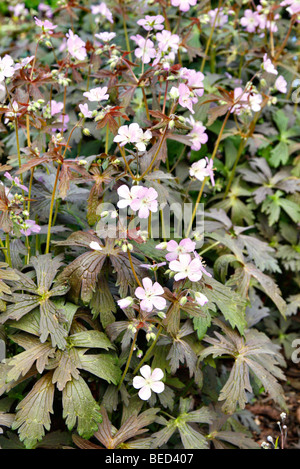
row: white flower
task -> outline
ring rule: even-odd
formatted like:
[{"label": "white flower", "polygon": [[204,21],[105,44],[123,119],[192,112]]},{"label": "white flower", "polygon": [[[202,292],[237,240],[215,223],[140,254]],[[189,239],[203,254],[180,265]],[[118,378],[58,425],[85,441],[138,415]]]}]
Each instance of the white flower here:
[{"label": "white flower", "polygon": [[79,104],[79,107],[82,114],[85,118],[92,118],[93,114],[92,111],[89,110],[88,105],[87,103],[83,104]]},{"label": "white flower", "polygon": [[130,306],[132,306],[134,301],[132,297],[128,297],[121,299],[117,301],[118,304],[121,309],[125,309]]},{"label": "white flower", "polygon": [[287,93],[287,83],[283,76],[279,76],[276,81],[275,84],[275,88],[281,93]]},{"label": "white flower", "polygon": [[199,292],[195,292],[195,299],[200,306],[204,306],[208,301],[208,299],[204,294]]},{"label": "white flower", "polygon": [[103,42],[109,42],[116,37],[116,33],[112,32],[101,32],[103,33],[95,34],[95,36],[96,38]]},{"label": "white flower", "polygon": [[136,148],[140,151],[146,151],[146,145],[152,137],[152,134],[150,130],[143,131],[137,123],[133,123],[129,125],[125,125],[121,126],[118,130],[118,134],[114,138],[114,142],[119,143],[121,147],[129,143],[134,144]]},{"label": "white flower", "polygon": [[8,55],[6,55],[2,58],[0,58],[0,82],[2,82],[6,79],[4,78],[9,78],[13,76],[15,70],[14,67],[14,62],[12,58]]},{"label": "white flower", "polygon": [[150,399],[152,391],[156,393],[162,393],[165,387],[163,382],[161,382],[164,376],[163,372],[160,368],[156,368],[152,371],[149,365],[145,365],[139,370],[142,376],[138,376],[134,377],[133,382],[133,387],[139,390],[138,394],[141,399],[146,401]]},{"label": "white flower", "polygon": [[272,63],[271,59],[268,58],[267,54],[265,54],[263,60],[264,60],[262,65],[262,69],[266,71],[266,72],[271,74],[278,75],[278,71],[277,71]]},{"label": "white flower", "polygon": [[97,251],[101,251],[102,249],[102,248],[98,242],[92,241],[89,245],[89,247],[93,250]]},{"label": "white flower", "polygon": [[90,101],[93,102],[99,102],[103,100],[106,100],[110,97],[109,96],[107,93],[108,88],[106,87],[100,87],[92,89],[88,92],[84,92],[83,95],[84,96]]}]

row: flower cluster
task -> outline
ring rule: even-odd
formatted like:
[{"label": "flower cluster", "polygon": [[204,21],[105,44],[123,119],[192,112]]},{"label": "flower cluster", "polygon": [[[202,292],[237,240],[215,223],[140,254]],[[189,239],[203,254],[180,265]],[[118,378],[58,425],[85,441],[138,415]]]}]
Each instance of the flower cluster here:
[{"label": "flower cluster", "polygon": [[138,151],[142,152],[146,150],[146,146],[149,142],[152,137],[152,134],[150,130],[143,131],[140,126],[136,123],[131,123],[133,124],[120,126],[118,130],[118,134],[114,138],[114,142],[118,143],[121,147],[127,144],[131,143],[135,146]]},{"label": "flower cluster", "polygon": [[134,212],[138,212],[139,218],[148,218],[151,212],[157,212],[158,208],[158,203],[157,199],[158,195],[157,191],[154,189],[141,186],[133,186],[130,190],[127,185],[122,185],[117,191],[120,198],[117,204],[119,208],[123,208],[130,207]]}]

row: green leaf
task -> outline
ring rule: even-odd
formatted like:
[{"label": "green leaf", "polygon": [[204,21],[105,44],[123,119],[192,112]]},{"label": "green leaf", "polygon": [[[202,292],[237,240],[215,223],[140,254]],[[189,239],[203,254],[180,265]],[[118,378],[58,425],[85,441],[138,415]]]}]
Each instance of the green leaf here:
[{"label": "green leaf", "polygon": [[45,434],[45,429],[50,431],[50,423],[51,425],[50,415],[53,411],[54,386],[52,383],[52,373],[48,373],[39,380],[23,400],[18,404],[16,418],[12,426],[12,429],[18,429],[20,439],[28,449],[34,448],[35,444],[43,438]]},{"label": "green leaf", "polygon": [[84,331],[70,336],[71,344],[76,347],[89,348],[101,348],[106,350],[114,348],[109,339],[104,333],[96,330],[89,331]]},{"label": "green leaf", "polygon": [[108,354],[88,355],[84,355],[84,352],[79,352],[81,365],[79,366],[84,370],[89,372],[110,383],[117,385],[121,377],[121,370],[119,367],[116,357]]},{"label": "green leaf", "polygon": [[239,295],[230,288],[222,284],[213,278],[205,276],[198,284],[193,284],[193,290],[202,292],[208,299],[209,301],[220,309],[226,320],[228,320],[233,328],[237,327],[240,333],[243,334],[244,330],[247,325],[245,317],[246,301]]},{"label": "green leaf", "polygon": [[67,383],[63,391],[63,416],[66,420],[66,423],[69,430],[72,430],[77,422],[77,430],[80,436],[87,439],[93,436],[93,434],[97,431],[99,422],[101,424],[102,419],[99,406],[94,399],[88,386],[80,376],[78,380],[73,380]]},{"label": "green leaf", "polygon": [[289,148],[286,142],[281,141],[273,148],[271,152],[270,151],[271,156],[269,160],[270,165],[276,168],[281,164],[285,165],[288,161],[289,157]]}]

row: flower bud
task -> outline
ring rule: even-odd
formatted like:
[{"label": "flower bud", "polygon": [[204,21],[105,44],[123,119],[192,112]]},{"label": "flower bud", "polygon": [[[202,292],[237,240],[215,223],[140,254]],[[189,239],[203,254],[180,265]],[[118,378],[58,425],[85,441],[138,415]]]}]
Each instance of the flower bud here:
[{"label": "flower bud", "polygon": [[83,130],[83,134],[86,136],[91,136],[91,133],[88,128],[84,128]]}]

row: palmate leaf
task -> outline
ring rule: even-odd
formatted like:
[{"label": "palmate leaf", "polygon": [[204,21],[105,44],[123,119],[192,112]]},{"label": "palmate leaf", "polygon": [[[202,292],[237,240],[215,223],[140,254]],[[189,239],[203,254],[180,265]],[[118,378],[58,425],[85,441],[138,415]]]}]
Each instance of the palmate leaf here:
[{"label": "palmate leaf", "polygon": [[216,338],[212,338],[207,336],[204,340],[212,345],[200,353],[201,360],[210,355],[214,358],[224,355],[233,357],[235,361],[230,373],[228,380],[222,389],[219,398],[220,401],[226,400],[222,408],[225,413],[233,413],[236,409],[237,402],[242,410],[244,408],[247,401],[246,391],[252,392],[252,387],[250,381],[250,371],[258,378],[271,398],[281,406],[281,408],[286,409],[283,389],[276,379],[285,380],[284,375],[279,367],[285,364],[279,352],[280,347],[274,345],[268,337],[264,334],[252,329],[245,332],[245,338],[241,337],[238,333],[228,328],[222,321],[215,319],[214,324],[221,328],[225,335],[215,332]]},{"label": "palmate leaf", "polygon": [[11,294],[11,290],[9,286],[4,282],[4,280],[13,281],[18,280],[19,276],[17,274],[13,269],[9,268],[8,264],[4,263],[5,262],[0,262],[0,295],[3,293],[7,294]]},{"label": "palmate leaf", "polygon": [[54,386],[52,382],[52,373],[50,372],[41,378],[23,400],[18,405],[16,409],[17,411],[15,420],[12,426],[12,429],[19,429],[19,437],[26,447],[30,449],[34,447],[36,443],[44,437],[45,431],[50,429],[50,414],[53,414]]},{"label": "palmate leaf", "polygon": [[[9,320],[19,321],[23,317],[38,307],[40,312],[39,327],[40,338],[41,342],[45,342],[50,334],[53,345],[63,349],[66,344],[67,328],[63,327],[66,320],[61,310],[59,311],[55,303],[49,298],[65,295],[69,288],[66,284],[56,284],[51,288],[55,277],[59,269],[62,265],[61,260],[61,256],[52,259],[51,255],[42,255],[44,256],[33,257],[31,261],[36,273],[37,280],[37,284],[27,275],[18,272],[19,279],[11,285],[14,293],[6,310],[0,317],[0,325]],[[31,293],[15,293],[20,290]]]},{"label": "palmate leaf", "polygon": [[110,354],[84,355],[84,352],[80,352],[79,356],[80,360],[80,368],[81,368],[110,383],[117,385],[120,380],[121,376],[121,370],[118,364],[117,356],[112,355]]},{"label": "palmate leaf", "polygon": [[163,344],[167,343],[171,341],[171,346],[167,358],[169,361],[171,368],[171,373],[175,374],[177,369],[180,367],[180,363],[186,363],[190,373],[190,378],[195,373],[196,369],[197,357],[195,353],[189,344],[189,343],[182,339],[189,335],[194,333],[193,323],[188,319],[183,325],[175,336],[169,339],[169,338],[164,339],[159,343]]},{"label": "palmate leaf", "polygon": [[67,383],[73,380],[78,380],[80,375],[80,369],[83,369],[110,383],[117,384],[120,378],[121,372],[115,356],[106,354],[90,355],[92,354],[84,355],[89,348],[99,348],[107,350],[113,347],[108,338],[104,333],[95,330],[91,331],[86,330],[72,335],[68,337],[68,346],[64,351],[57,350],[54,358],[50,362],[48,367],[54,370],[53,377],[53,381],[61,392],[64,389]]},{"label": "palmate leaf", "polygon": [[31,336],[27,335],[16,334],[16,335],[9,337],[16,343],[26,349],[26,350],[7,360],[5,364],[6,371],[5,376],[5,382],[8,383],[18,380],[20,376],[25,376],[35,363],[36,368],[39,373],[43,372],[51,357],[54,355],[55,349],[49,343],[41,344],[38,340]]},{"label": "palmate leaf", "polygon": [[88,386],[80,375],[78,380],[72,380],[67,383],[63,391],[63,416],[66,420],[66,423],[69,430],[72,430],[77,422],[77,430],[80,436],[88,439],[97,431],[98,425],[103,420],[100,411],[100,407],[94,399]]},{"label": "palmate leaf", "polygon": [[257,268],[252,264],[245,264],[244,269],[246,273],[247,273],[257,280],[259,288],[262,288],[264,292],[268,295],[275,304],[282,315],[285,316],[287,305],[283,298],[282,298],[280,289],[271,277],[263,273]]},{"label": "palmate leaf", "polygon": [[214,310],[210,305],[216,305],[221,311],[226,320],[228,320],[233,328],[237,327],[240,333],[243,333],[246,326],[247,325],[245,317],[246,301],[229,287],[208,276],[203,276],[200,282],[191,284],[194,291],[198,291],[204,294],[209,299],[208,307]]},{"label": "palmate leaf", "polygon": [[[130,441],[132,439],[148,431],[147,427],[155,421],[156,415],[159,409],[155,408],[149,409],[143,412],[139,415],[134,411],[132,415],[124,422],[119,430],[114,428],[109,420],[106,410],[102,406],[101,411],[103,416],[103,420],[94,436],[106,449],[128,449],[137,447],[145,448],[150,445],[149,439],[141,439]],[[134,442],[139,445],[135,447]]]},{"label": "palmate leaf", "polygon": [[193,427],[188,423],[211,423],[214,416],[214,413],[206,407],[203,407],[197,410],[190,412],[191,400],[181,398],[180,403],[179,414],[176,418],[168,420],[161,416],[155,421],[164,426],[164,428],[153,434],[153,439],[152,448],[157,448],[167,443],[173,434],[177,431],[179,431],[182,443],[185,449],[208,449],[208,442],[204,435],[193,426]]},{"label": "palmate leaf", "polygon": [[92,311],[94,319],[100,316],[101,323],[104,330],[107,326],[115,321],[114,313],[116,313],[116,304],[109,288],[108,283],[104,275],[100,275],[96,286],[96,290],[94,295],[90,303],[90,307]]},{"label": "palmate leaf", "polygon": [[[55,243],[61,246],[81,246],[90,250],[82,254],[66,267],[57,280],[70,282],[71,292],[76,302],[80,297],[84,303],[88,303],[93,299],[100,276],[106,260],[109,260],[113,268],[117,275],[116,285],[119,286],[119,290],[121,297],[127,296],[129,288],[133,289],[136,285],[136,281],[130,265],[128,257],[119,246],[115,246],[115,240],[107,238],[105,246],[96,234],[89,232],[75,232],[65,241]],[[134,257],[131,258],[136,272],[139,278],[141,278],[140,266],[138,260]],[[98,251],[91,250],[90,245],[91,242],[96,242],[101,246],[102,250]]]}]

